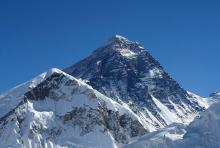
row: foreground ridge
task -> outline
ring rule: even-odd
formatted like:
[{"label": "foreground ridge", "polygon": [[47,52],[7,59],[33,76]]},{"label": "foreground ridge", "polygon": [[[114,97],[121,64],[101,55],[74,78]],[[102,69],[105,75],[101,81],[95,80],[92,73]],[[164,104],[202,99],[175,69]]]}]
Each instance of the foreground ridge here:
[{"label": "foreground ridge", "polygon": [[[81,145],[87,147],[114,147],[115,145],[128,143],[130,139],[140,136],[148,132],[146,124],[133,112],[128,108],[103,95],[85,83],[65,73],[58,69],[51,69],[50,71],[39,76],[41,79],[37,83],[35,78],[34,80],[37,84],[22,94],[21,95],[16,104],[9,112],[0,116],[0,145],[4,147],[23,147],[27,148],[32,147],[43,147],[47,146],[54,147],[62,147],[62,145],[70,147]],[[32,85],[33,80],[19,87],[28,87]],[[0,99],[2,104],[7,100],[7,94]],[[15,88],[13,91],[19,90],[21,88]],[[13,92],[9,95],[13,96]]]}]

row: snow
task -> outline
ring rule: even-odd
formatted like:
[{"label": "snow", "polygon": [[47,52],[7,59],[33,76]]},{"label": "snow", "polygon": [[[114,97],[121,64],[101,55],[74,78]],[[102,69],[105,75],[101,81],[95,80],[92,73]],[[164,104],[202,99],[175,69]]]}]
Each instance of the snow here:
[{"label": "snow", "polygon": [[[201,113],[201,115],[188,125],[180,124],[172,124],[169,126],[163,129],[147,134],[133,143],[126,145],[123,146],[123,148],[132,148],[136,147],[141,148],[174,148],[178,147],[179,148],[216,148],[220,147],[220,140],[219,142],[220,136],[220,102],[215,103],[211,104],[211,105],[205,112]],[[214,97],[219,97],[220,95],[218,95]]]},{"label": "snow", "polygon": [[[2,95],[1,94],[0,103],[0,115],[2,116],[17,105],[21,100],[23,96],[23,94],[30,90],[29,87],[34,88],[38,84],[54,73],[59,73],[64,75],[70,79],[75,81],[79,83],[80,89],[79,94],[72,95],[71,92],[71,88],[65,87],[67,86],[63,86],[55,93],[66,94],[65,98],[57,101],[51,98],[46,98],[45,100],[41,101],[37,101],[33,104],[35,109],[40,110],[50,110],[57,113],[57,115],[61,115],[69,111],[74,107],[77,107],[82,106],[86,104],[93,108],[97,108],[98,106],[97,100],[90,99],[89,100],[87,95],[81,93],[85,91],[91,92],[95,92],[96,97],[101,98],[106,104],[109,109],[116,111],[120,110],[120,114],[129,114],[134,118],[138,118],[138,117],[124,102],[123,105],[122,105],[111,99],[107,97],[95,90],[90,86],[86,84],[83,80],[79,80],[75,78],[56,68],[53,68],[46,72],[27,82],[13,89]],[[142,121],[144,124],[148,124],[146,122]]]},{"label": "snow", "polygon": [[216,103],[220,101],[220,92],[215,92],[211,94],[210,95],[207,99],[207,101],[210,105],[214,103]]},{"label": "snow", "polygon": [[99,148],[103,147],[110,148],[116,148],[117,146],[115,143],[115,142],[111,136],[111,134],[109,133],[103,133],[98,130],[102,130],[98,128],[96,130],[91,133],[89,133],[83,136],[80,135],[80,131],[79,129],[75,129],[70,127],[68,127],[68,129],[65,133],[61,134],[59,139],[57,139],[57,145],[61,145],[59,146],[65,145],[65,147],[82,147],[84,148],[89,147],[93,148],[95,147]]},{"label": "snow", "polygon": [[189,91],[187,91],[188,94],[192,96],[193,97],[188,98],[193,100],[197,102],[198,102],[199,105],[205,107],[207,109],[211,104],[211,103],[208,98],[204,98],[197,95]]},{"label": "snow", "polygon": [[159,113],[164,120],[167,124],[170,124],[175,122],[176,123],[182,123],[182,120],[173,112],[172,112],[164,105],[158,100],[153,96],[152,97],[153,100],[157,106],[161,111]]},{"label": "snow", "polygon": [[19,85],[12,89],[0,95],[0,117],[2,117],[3,116],[18,104],[22,98],[24,93],[37,86],[35,85],[37,85],[47,78],[47,72],[43,73],[29,81],[20,85]]},{"label": "snow", "polygon": [[[82,136],[80,127],[74,127],[70,125],[64,125],[59,118],[59,117],[63,116],[72,111],[74,107],[80,107],[87,106],[91,109],[92,108],[97,110],[100,104],[105,104],[108,110],[117,111],[119,112],[119,115],[129,115],[132,119],[140,122],[144,127],[150,131],[154,127],[149,127],[147,122],[140,117],[131,110],[128,105],[124,103],[120,104],[117,102],[107,97],[95,90],[84,82],[73,77],[69,75],[58,69],[53,68],[47,72],[24,84],[3,95],[1,99],[2,103],[5,103],[5,108],[10,107],[5,113],[14,108],[21,101],[22,97],[26,92],[30,90],[29,86],[31,85],[33,88],[44,80],[56,72],[65,76],[65,78],[63,82],[59,84],[59,86],[51,97],[47,97],[41,100],[27,100],[26,104],[20,105],[14,112],[16,113],[6,118],[9,121],[1,132],[4,133],[3,138],[0,132],[0,144],[3,147],[20,147],[21,144],[24,147],[30,148],[41,147],[42,139],[45,147],[57,148],[58,147],[62,148],[65,147],[103,147],[110,148],[114,147],[117,148],[118,144],[114,140],[112,133],[108,132],[101,132],[104,130],[102,126],[95,127],[93,131]],[[60,128],[66,130],[63,132],[54,139],[47,139],[47,134],[41,134],[41,132],[50,131],[55,127]],[[5,97],[10,94],[20,99],[14,98],[18,101],[13,104],[7,104],[3,101],[7,100]],[[16,116],[25,116],[25,118],[21,125],[18,122]],[[72,80],[76,82],[74,86],[70,85],[64,85],[67,80]],[[77,88],[77,91],[72,95],[72,90]],[[37,127],[37,132],[31,133],[30,130],[36,130]],[[13,121],[9,119],[8,118],[14,118]]]},{"label": "snow", "polygon": [[95,63],[98,65],[100,65],[101,61],[102,60],[100,60]]},{"label": "snow", "polygon": [[122,48],[118,49],[118,50],[123,57],[132,58],[136,57],[137,54],[130,50],[125,48],[121,49]]},{"label": "snow", "polygon": [[139,45],[138,47],[141,49],[146,49],[144,47]]},{"label": "snow", "polygon": [[115,35],[109,39],[105,44],[106,46],[110,44],[114,43],[118,41],[125,43],[129,43],[127,44],[133,43],[126,38],[120,35]]},{"label": "snow", "polygon": [[[61,127],[65,129],[65,130],[64,134],[63,132],[57,137],[56,141],[50,140],[44,141],[44,144],[48,146],[49,147],[54,148],[61,147],[59,148],[76,147],[101,147],[103,146],[107,148],[111,148],[116,147],[115,142],[112,138],[110,133],[103,133],[99,131],[103,129],[97,127],[96,130],[83,136],[80,134],[80,130],[79,128],[75,128],[72,126],[67,126],[65,125],[57,119],[57,116],[55,116],[53,111],[45,111],[39,110],[35,107],[37,106],[36,102],[31,103],[31,102],[28,103],[29,107],[29,118],[26,118],[24,122],[31,128],[32,126],[38,127],[38,126],[44,129],[44,130],[48,130],[54,127]],[[44,135],[37,134],[34,138],[30,139],[28,135],[29,134],[27,128],[28,127],[22,127],[21,130],[23,134],[22,138],[24,142],[23,144],[25,148],[31,148],[40,147],[42,146],[38,143],[40,142],[42,138],[45,139]],[[16,147],[20,147],[21,146],[17,146],[12,144],[12,146]],[[46,106],[44,106],[40,108],[44,108]]]},{"label": "snow", "polygon": [[15,107],[21,100],[24,96],[23,95],[27,92],[35,87],[49,77],[51,74],[56,73],[61,73],[69,77],[70,78],[72,78],[73,77],[69,75],[56,68],[52,68],[47,72],[45,72],[36,77],[29,81],[17,86],[14,88],[0,95],[0,117],[4,116],[4,115]]},{"label": "snow", "polygon": [[[151,119],[155,122],[161,127],[164,127],[164,125],[163,125],[158,121],[156,117],[154,117],[152,113],[146,108],[145,107],[145,111],[146,111],[150,118]],[[155,130],[156,130],[156,129],[155,128]]]},{"label": "snow", "polygon": [[[89,80],[89,84],[113,100],[121,104],[127,104],[130,109],[135,113],[144,124],[149,131],[154,131],[167,125],[175,122],[179,122],[188,124],[192,121],[199,111],[203,110],[206,104],[203,102],[197,104],[199,97],[191,99],[185,90],[178,85],[178,83],[167,74],[158,61],[153,58],[139,43],[130,41],[124,37],[116,35],[109,40],[107,44],[96,49],[94,53],[76,64],[69,67],[65,71],[78,78]],[[154,94],[156,100],[152,101],[149,94]],[[100,61],[102,61],[100,68]],[[154,102],[158,105],[156,107]]]},{"label": "snow", "polygon": [[220,104],[219,102],[211,105],[210,108],[200,115],[200,117],[195,119],[187,128],[187,132],[185,135],[183,140],[180,141],[176,144],[182,147],[186,146],[190,148],[196,147],[205,148],[209,147],[210,148],[215,148],[220,147],[220,140],[219,142],[220,136]]},{"label": "snow", "polygon": [[[152,80],[155,78],[163,78],[164,71],[156,66],[143,75],[142,82],[136,83],[136,87],[144,89],[146,84],[148,84],[149,94],[152,98],[156,106],[156,111],[165,122],[165,125],[149,111],[146,106],[137,111],[131,109],[128,102],[120,100],[119,96],[119,92],[112,82],[110,82],[111,88],[110,94],[114,94],[117,99],[113,99],[102,94],[90,86],[86,84],[87,80],[77,79],[56,68],[53,68],[33,79],[5,93],[0,95],[0,117],[2,117],[10,111],[15,108],[24,96],[24,94],[34,88],[50,76],[55,73],[64,75],[66,80],[71,80],[75,82],[75,86],[69,86],[64,83],[59,84],[59,88],[56,89],[50,97],[42,98],[42,100],[29,100],[14,111],[15,113],[7,118],[7,122],[5,126],[0,124],[4,127],[0,134],[0,145],[3,147],[19,147],[22,145],[27,148],[38,147],[42,147],[42,142],[47,147],[55,148],[72,147],[104,147],[108,148],[115,147],[122,147],[114,139],[113,135],[110,131],[104,132],[104,126],[97,126],[90,132],[83,135],[79,127],[73,127],[70,122],[68,125],[63,123],[60,118],[71,112],[74,108],[83,107],[87,107],[92,110],[98,110],[101,104],[109,110],[116,112],[120,115],[127,115],[134,120],[139,122],[147,131],[151,132],[139,139],[135,138],[130,138],[130,144],[124,147],[148,147],[152,148],[161,147],[180,147],[203,144],[207,147],[207,144],[211,141],[220,139],[219,120],[219,112],[220,104],[216,107],[212,107],[199,118],[194,119],[198,114],[192,112],[190,106],[181,101],[178,105],[171,101],[172,97],[168,98],[168,102],[175,108],[172,110],[170,109],[158,99],[153,96],[151,92],[156,86]],[[124,57],[129,60],[137,57],[139,53],[129,47],[119,47],[116,43],[114,49]],[[189,96],[188,100],[196,102],[201,106],[207,109],[215,101],[210,101],[205,98],[200,97],[188,91]],[[56,135],[56,138],[47,139],[47,132],[52,130],[54,127],[64,129],[64,132]],[[127,45],[134,43],[121,36],[117,35],[107,43],[110,44],[119,40]],[[123,82],[119,80],[117,85],[121,86],[121,93],[127,94],[127,89]],[[19,122],[18,117],[25,115],[27,116],[21,126]],[[217,100],[216,95],[220,95],[220,93],[215,93],[215,96],[209,97],[213,100]],[[111,72],[121,70],[122,66],[111,70]],[[100,65],[102,61],[98,60],[94,65]],[[219,143],[214,142],[213,147],[216,145],[220,146]],[[141,46],[137,45],[138,49],[145,49]],[[188,127],[185,126],[193,121]],[[133,70],[136,74],[138,70]],[[83,120],[87,121],[86,116]],[[200,137],[206,137],[201,140]],[[32,130],[33,134],[29,131]]]},{"label": "snow", "polygon": [[149,72],[149,77],[152,78],[162,78],[163,76],[162,75],[162,71],[161,70],[157,68],[152,68],[154,69],[150,69]]},{"label": "snow", "polygon": [[177,123],[170,125],[167,128],[161,129],[157,131],[150,133],[147,134],[132,143],[128,144],[129,145],[125,145],[121,148],[175,148],[173,145],[174,141],[177,141],[183,138],[184,134],[186,133],[185,128],[186,128],[185,125],[181,124],[175,124]]},{"label": "snow", "polygon": [[134,120],[136,118],[145,128],[146,129],[150,132],[154,131],[157,129],[154,127],[150,124],[149,125],[149,121],[148,123],[147,120],[144,114],[140,112],[142,114],[139,116],[132,111],[126,103],[122,102],[122,105],[125,110],[126,111],[128,111],[123,113],[129,113],[132,117],[133,115]]}]

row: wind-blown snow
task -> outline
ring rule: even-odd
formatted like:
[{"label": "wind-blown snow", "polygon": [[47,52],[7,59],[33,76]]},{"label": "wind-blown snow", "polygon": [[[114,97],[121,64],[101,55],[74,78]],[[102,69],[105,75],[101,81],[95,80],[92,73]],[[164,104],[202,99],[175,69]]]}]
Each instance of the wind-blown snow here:
[{"label": "wind-blown snow", "polygon": [[160,109],[159,114],[161,114],[161,116],[165,121],[167,124],[176,123],[182,123],[181,119],[173,112],[172,112],[164,105],[158,100],[154,97],[152,95],[152,98],[155,103],[158,107]]}]

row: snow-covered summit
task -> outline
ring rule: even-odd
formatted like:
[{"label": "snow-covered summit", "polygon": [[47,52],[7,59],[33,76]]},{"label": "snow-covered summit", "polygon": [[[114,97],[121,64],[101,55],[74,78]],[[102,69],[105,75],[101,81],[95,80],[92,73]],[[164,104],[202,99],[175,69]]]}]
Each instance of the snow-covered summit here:
[{"label": "snow-covered summit", "polygon": [[93,54],[95,56],[101,56],[108,54],[118,56],[116,55],[121,55],[123,57],[128,59],[136,57],[136,56],[144,51],[144,49],[139,43],[131,41],[128,39],[124,37],[119,35],[116,35],[107,40],[107,41],[104,45],[94,51]]},{"label": "snow-covered summit", "polygon": [[131,44],[135,42],[130,41],[130,40],[123,36],[119,35],[118,36],[117,34],[113,36],[106,41],[105,45],[118,43]]}]

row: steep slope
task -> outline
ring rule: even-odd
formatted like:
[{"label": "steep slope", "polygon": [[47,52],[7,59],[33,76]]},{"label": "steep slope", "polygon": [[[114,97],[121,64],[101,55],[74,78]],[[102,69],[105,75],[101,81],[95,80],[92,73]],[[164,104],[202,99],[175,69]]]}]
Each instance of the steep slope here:
[{"label": "steep slope", "polygon": [[220,136],[220,103],[218,99],[220,98],[220,93],[218,92],[212,94],[210,99],[214,99],[215,100],[209,108],[199,116],[191,123],[187,126],[180,124],[175,124],[161,130],[159,130],[155,132],[147,134],[141,138],[134,142],[128,145],[125,145],[124,148],[134,148],[132,147],[145,148],[147,147],[152,148],[206,148],[219,148],[220,146],[220,140],[219,142]]},{"label": "steep slope", "polygon": [[[1,147],[22,147],[26,148],[47,147],[55,148],[56,147],[104,147],[108,148],[117,147],[121,144],[127,143],[134,138],[136,138],[148,132],[148,124],[127,107],[122,105],[103,95],[85,83],[57,69],[53,69],[48,72],[43,74],[36,78],[16,88],[1,96],[0,100],[4,107],[1,108],[0,123],[0,143]],[[11,102],[7,102],[10,98]],[[2,110],[8,108],[7,111]]]},{"label": "steep slope", "polygon": [[159,128],[164,127],[174,122],[183,123],[187,123],[191,121],[196,113],[205,109],[207,107],[197,101],[201,99],[200,98],[182,89],[177,82],[170,77],[156,60],[138,43],[130,41],[122,36],[117,35],[114,36],[103,46],[94,51],[90,56],[72,66],[68,67],[64,71],[73,76],[79,78],[81,78],[98,91],[120,103],[126,103],[137,114],[148,122],[153,126],[152,131],[156,130]]},{"label": "steep slope", "polygon": [[4,116],[7,113],[15,107],[19,102],[22,98],[25,93],[29,91],[35,87],[40,83],[46,79],[50,74],[49,72],[45,72],[34,78],[32,80],[17,86],[17,87],[14,88],[5,93],[1,94],[0,95],[0,117]]},{"label": "steep slope", "polygon": [[[220,136],[220,104],[219,102],[215,102],[210,108],[203,113],[202,112],[201,116],[191,123],[186,129],[187,133],[184,135],[183,140],[179,141],[178,142],[178,146],[184,148],[182,147],[195,148],[193,147],[205,148],[209,147],[210,148],[219,148],[220,146],[220,140],[219,142]],[[218,99],[220,96],[220,95],[218,95]]]}]

